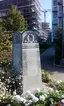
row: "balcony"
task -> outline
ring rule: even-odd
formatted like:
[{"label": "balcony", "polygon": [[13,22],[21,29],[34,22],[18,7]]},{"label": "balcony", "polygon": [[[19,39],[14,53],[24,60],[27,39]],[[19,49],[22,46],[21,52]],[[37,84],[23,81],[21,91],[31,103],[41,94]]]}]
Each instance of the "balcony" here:
[{"label": "balcony", "polygon": [[62,18],[63,15],[62,12],[63,11],[59,12],[59,16],[57,17]]},{"label": "balcony", "polygon": [[57,24],[57,18],[55,19],[53,19],[52,24],[55,25]]},{"label": "balcony", "polygon": [[55,12],[57,12],[57,7],[53,7],[52,11]]},{"label": "balcony", "polygon": [[64,1],[60,0],[58,1],[58,5],[62,5],[64,3],[62,2]]}]

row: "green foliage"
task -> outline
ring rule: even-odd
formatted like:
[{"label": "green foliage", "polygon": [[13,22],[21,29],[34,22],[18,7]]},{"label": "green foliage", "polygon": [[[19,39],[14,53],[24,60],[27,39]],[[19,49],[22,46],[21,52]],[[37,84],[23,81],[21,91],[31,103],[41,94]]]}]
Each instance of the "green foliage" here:
[{"label": "green foliage", "polygon": [[60,64],[60,61],[62,57],[62,30],[63,29],[59,28],[56,33],[55,46],[55,64]]},{"label": "green foliage", "polygon": [[22,102],[21,103],[12,99],[12,95],[8,94],[7,96],[7,94],[0,97],[0,106],[8,106],[10,104],[12,106],[24,106]]},{"label": "green foliage", "polygon": [[42,81],[48,83],[55,80],[53,79],[55,78],[51,77],[51,75],[49,73],[43,70],[42,71]]},{"label": "green foliage", "polygon": [[58,86],[57,84],[57,89],[64,92],[64,82],[61,82]]},{"label": "green foliage", "polygon": [[11,99],[11,95],[6,95],[8,94],[5,95],[1,97],[0,98],[0,106],[6,106],[11,103],[12,97]]},{"label": "green foliage", "polygon": [[[61,94],[60,93],[56,93],[53,91],[54,92],[50,92],[47,97],[46,100],[46,105],[44,106],[50,106],[51,103],[55,105],[59,103],[60,103],[61,98]],[[50,101],[50,98],[54,99],[52,100],[54,101]]]},{"label": "green foliage", "polygon": [[5,86],[9,93],[10,91],[11,95],[15,89],[17,94],[21,94],[22,92],[22,87],[21,89],[22,85],[22,78],[21,74],[19,78],[14,71],[6,70],[1,68],[0,71],[0,82],[4,83]]},{"label": "green foliage", "polygon": [[21,12],[17,9],[17,7],[13,5],[10,9],[8,13],[8,16],[5,22],[5,25],[3,26],[5,26],[7,30],[14,32],[19,31],[26,31],[27,29],[27,23],[24,18],[22,14],[21,16]]},{"label": "green foliage", "polygon": [[48,84],[48,86],[49,86],[54,89],[56,89],[56,87],[55,80],[52,80],[52,77],[51,80]]},{"label": "green foliage", "polygon": [[12,100],[11,105],[12,106],[24,106],[23,103],[18,102],[14,100]]},{"label": "green foliage", "polygon": [[[39,99],[39,101],[35,103],[33,102],[28,106],[49,106],[53,104],[53,106],[56,106],[57,104],[61,104],[62,95],[63,94],[59,92],[57,93],[54,91],[51,91],[47,92],[40,92],[35,94],[37,98],[38,97]],[[0,105],[3,106],[5,105],[6,106],[9,104],[12,106],[25,106],[25,104],[21,102],[17,101],[19,100],[14,100],[13,97],[13,95],[9,94],[4,95],[0,96]],[[42,96],[46,99],[43,100],[42,98],[41,101],[39,97]],[[26,104],[29,103],[29,100],[33,100],[29,98],[28,100],[26,97],[27,101]],[[24,96],[21,96],[25,98],[25,94]]]},{"label": "green foliage", "polygon": [[11,41],[8,39],[10,38],[9,34],[7,34],[6,30],[3,24],[3,22],[0,18],[0,63],[3,62],[5,62],[11,60]]},{"label": "green foliage", "polygon": [[39,101],[38,103],[34,103],[31,105],[29,106],[45,106],[45,105],[43,101]]},{"label": "green foliage", "polygon": [[46,93],[42,92],[39,92],[35,93],[35,96],[39,98],[40,95],[44,95]]},{"label": "green foliage", "polygon": [[24,18],[23,15],[22,16],[19,10],[18,10],[16,6],[12,6],[10,10],[9,9],[9,13],[7,19],[4,21],[3,22],[0,18],[0,63],[1,65],[1,61],[4,65],[10,62],[8,61],[11,61],[12,57],[12,45],[11,47],[12,44],[11,39],[12,41],[12,36],[10,35],[14,32],[19,31],[26,31],[27,29],[27,23]]}]

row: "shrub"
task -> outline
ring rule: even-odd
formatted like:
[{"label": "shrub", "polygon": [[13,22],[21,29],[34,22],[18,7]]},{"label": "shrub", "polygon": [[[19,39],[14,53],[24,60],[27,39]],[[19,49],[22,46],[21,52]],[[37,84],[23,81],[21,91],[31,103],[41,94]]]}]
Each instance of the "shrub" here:
[{"label": "shrub", "polygon": [[57,89],[63,91],[64,93],[64,82],[61,82],[61,83],[57,85]]},{"label": "shrub", "polygon": [[54,79],[53,81],[51,81],[47,84],[54,89],[56,89],[56,85]]},{"label": "shrub", "polygon": [[54,83],[54,78],[52,77],[51,76],[48,71],[47,73],[46,71],[42,70],[42,81],[48,83],[53,81]]},{"label": "shrub", "polygon": [[21,74],[19,78],[16,74],[16,73],[13,72],[15,71],[8,71],[1,69],[0,70],[0,83],[3,83],[9,93],[10,91],[11,95],[15,89],[17,93],[17,94],[21,94],[22,92],[22,78]]}]

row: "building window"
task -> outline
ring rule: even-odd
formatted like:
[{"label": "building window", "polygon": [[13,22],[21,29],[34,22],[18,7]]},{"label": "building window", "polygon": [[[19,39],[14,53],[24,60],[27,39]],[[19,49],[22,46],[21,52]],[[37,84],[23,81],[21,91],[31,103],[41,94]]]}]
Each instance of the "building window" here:
[{"label": "building window", "polygon": [[59,24],[62,25],[62,18],[59,19]]},{"label": "building window", "polygon": [[53,13],[53,18],[57,18],[57,13],[55,13],[57,12]]},{"label": "building window", "polygon": [[62,5],[59,5],[59,11],[62,11]]},{"label": "building window", "polygon": [[57,0],[54,0],[53,3],[54,6],[58,5],[57,4]]},{"label": "building window", "polygon": [[53,36],[56,37],[56,32],[53,32]]},{"label": "building window", "polygon": [[55,19],[53,19],[53,24],[57,24],[57,18]]},{"label": "building window", "polygon": [[57,25],[53,25],[53,29],[54,31],[57,30]]}]

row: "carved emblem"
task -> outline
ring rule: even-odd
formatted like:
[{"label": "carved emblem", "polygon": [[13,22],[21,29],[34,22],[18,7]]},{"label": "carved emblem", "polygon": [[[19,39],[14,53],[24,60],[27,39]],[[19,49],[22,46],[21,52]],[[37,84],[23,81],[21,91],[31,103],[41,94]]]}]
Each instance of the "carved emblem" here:
[{"label": "carved emblem", "polygon": [[35,40],[35,38],[33,34],[29,34],[27,37],[28,42],[34,42]]},{"label": "carved emblem", "polygon": [[23,34],[23,40],[22,38],[23,43],[36,43],[37,42],[37,38],[35,34],[33,33],[28,32]]}]

